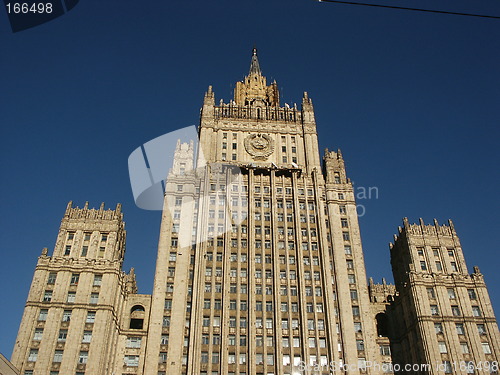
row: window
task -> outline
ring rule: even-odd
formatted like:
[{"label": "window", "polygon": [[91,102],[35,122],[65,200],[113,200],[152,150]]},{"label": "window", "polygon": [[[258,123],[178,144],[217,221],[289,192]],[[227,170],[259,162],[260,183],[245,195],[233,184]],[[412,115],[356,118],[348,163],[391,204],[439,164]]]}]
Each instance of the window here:
[{"label": "window", "polygon": [[481,312],[479,306],[472,306],[472,312],[474,317],[481,317]]},{"label": "window", "polygon": [[456,331],[458,335],[463,335],[465,334],[464,325],[461,323],[456,323]]},{"label": "window", "polygon": [[96,312],[94,311],[89,311],[87,312],[86,323],[93,323],[95,322]]},{"label": "window", "polygon": [[29,353],[28,360],[28,362],[36,362],[38,354],[38,349],[31,349]]},{"label": "window", "polygon": [[314,337],[310,337],[308,340],[308,344],[309,348],[315,348],[316,346],[316,339]]},{"label": "window", "polygon": [[220,318],[221,320],[220,316],[214,316],[213,321],[213,326],[216,327],[220,327]]},{"label": "window", "polygon": [[92,331],[85,330],[83,334],[82,343],[90,343],[92,338]]},{"label": "window", "polygon": [[364,341],[362,340],[356,340],[356,346],[358,351],[364,351]]},{"label": "window", "polygon": [[208,352],[201,352],[201,363],[208,363]]},{"label": "window", "polygon": [[55,284],[57,273],[50,272],[48,277],[47,284]]},{"label": "window", "polygon": [[216,364],[219,363],[219,352],[213,352],[212,355],[212,364]]},{"label": "window", "polygon": [[96,274],[95,276],[94,274],[93,286],[101,286],[102,282],[102,277],[104,276],[100,274]]},{"label": "window", "polygon": [[166,363],[167,359],[167,352],[160,352],[159,355],[159,363]]},{"label": "window", "polygon": [[478,333],[481,335],[485,335],[486,333],[485,325],[483,324],[477,324]]},{"label": "window", "polygon": [[43,301],[46,302],[50,302],[52,299],[52,291],[46,291],[44,292]]},{"label": "window", "polygon": [[448,289],[447,290],[449,299],[456,299],[456,295],[454,289],[450,289],[452,288]]},{"label": "window", "polygon": [[62,320],[63,322],[67,322],[70,321],[71,317],[71,310],[64,310]]},{"label": "window", "polygon": [[383,355],[391,355],[390,346],[388,345],[380,345],[380,354]]},{"label": "window", "polygon": [[272,354],[267,354],[266,359],[266,363],[269,365],[274,365],[274,355]]},{"label": "window", "polygon": [[99,297],[99,293],[91,293],[90,298],[89,304],[90,303],[91,304],[97,304],[98,302]]},{"label": "window", "polygon": [[271,318],[267,318],[266,321],[266,328],[268,329],[272,329],[273,327],[273,319]]},{"label": "window", "polygon": [[49,309],[41,309],[39,314],[38,319],[40,321],[45,321],[47,320],[48,310]]},{"label": "window", "polygon": [[490,346],[488,342],[484,342],[480,345],[482,345],[483,352],[486,354],[491,354],[492,352]]},{"label": "window", "polygon": [[[220,335],[216,334],[214,334],[212,338],[212,344],[215,345],[220,345]],[[189,345],[184,345],[187,346]]]},{"label": "window", "polygon": [[450,374],[452,373],[452,369],[451,364],[449,361],[443,361],[442,365],[444,366],[442,366],[444,369],[444,373],[446,374]]},{"label": "window", "polygon": [[470,300],[476,300],[477,298],[477,297],[476,293],[474,289],[467,289]]},{"label": "window", "polygon": [[65,256],[69,256],[71,252],[71,245],[66,245],[64,254]]},{"label": "window", "polygon": [[[86,351],[80,351],[79,356],[78,363],[82,364],[86,364],[88,360],[88,352]],[[138,356],[136,356],[137,358],[138,360]]]},{"label": "window", "polygon": [[474,363],[475,362],[469,361],[468,360],[465,364],[466,372],[469,374],[473,374],[477,371],[475,371],[476,367]]},{"label": "window", "polygon": [[[128,337],[126,347],[129,348],[140,348],[141,346],[141,337]],[[163,340],[163,335],[162,338]],[[168,339],[167,340],[168,342]]]},{"label": "window", "polygon": [[437,305],[432,305],[430,306],[431,314],[431,315],[435,315],[433,316],[439,315],[439,310]]},{"label": "window", "polygon": [[74,303],[76,298],[76,293],[74,292],[68,292],[67,299],[67,303]]},{"label": "window", "polygon": [[361,322],[354,322],[354,331],[357,332],[362,332],[362,326]]},{"label": "window", "polygon": [[70,280],[70,285],[77,285],[79,281],[79,274],[77,273],[73,273]]},{"label": "window", "polygon": [[420,267],[422,271],[426,271],[427,269],[426,262],[424,261],[420,261]]},{"label": "window", "polygon": [[34,333],[33,340],[36,341],[41,341],[43,333],[43,329],[41,328],[36,328]]},{"label": "window", "polygon": [[451,306],[452,311],[452,315],[455,316],[461,316],[461,313],[459,307],[460,306],[454,305]]},{"label": "window", "polygon": [[462,342],[460,343],[461,351],[464,354],[468,354],[470,353],[469,348],[467,342]]},{"label": "window", "polygon": [[436,298],[434,289],[432,288],[427,288],[427,294],[429,299],[434,299]]},{"label": "window", "polygon": [[[126,355],[124,358],[124,363],[126,366],[135,367],[139,365],[139,356],[137,355]],[[81,361],[80,363],[82,363]]]},{"label": "window", "polygon": [[[170,299],[166,299],[165,302],[165,310],[172,310],[172,300]],[[210,301],[208,301],[209,306],[210,305]],[[210,308],[210,307],[211,306],[207,307]]]},{"label": "window", "polygon": [[168,267],[167,276],[170,277],[174,277],[175,275],[175,267]]},{"label": "window", "polygon": [[82,247],[81,257],[86,257],[88,252],[88,246],[85,245],[83,246]]},{"label": "window", "polygon": [[435,333],[438,334],[443,333],[443,327],[442,323],[435,323],[434,325],[435,329]]},{"label": "window", "polygon": [[262,353],[258,353],[256,354],[256,358],[255,360],[257,365],[259,365],[263,364],[263,355]]},{"label": "window", "polygon": [[445,342],[438,342],[439,352],[442,353],[447,353],[447,349],[446,344]]}]

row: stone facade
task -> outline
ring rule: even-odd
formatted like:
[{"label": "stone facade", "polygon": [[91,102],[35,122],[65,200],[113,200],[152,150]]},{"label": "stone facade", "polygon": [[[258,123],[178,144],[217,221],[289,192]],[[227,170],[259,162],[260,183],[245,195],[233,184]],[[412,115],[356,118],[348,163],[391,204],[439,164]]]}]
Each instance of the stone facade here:
[{"label": "stone facade", "polygon": [[[217,103],[211,86],[205,94],[199,125],[199,145],[178,142],[172,167],[167,178],[153,291],[151,295],[137,294],[134,271],[123,273],[125,233],[120,206],[112,210],[67,207],[52,257],[45,248],[38,261],[12,359],[25,375],[96,374],[283,375],[345,373],[334,368],[347,365],[349,374],[391,373],[391,363],[399,364],[457,360],[492,361],[498,358],[498,330],[480,271],[469,276],[453,226],[404,225],[390,250],[396,285],[367,283],[353,185],[347,177],[342,152],[326,150],[321,162],[312,100],[304,93],[301,107],[280,104],[276,82],[268,86],[254,49],[249,74],[236,87],[233,101]],[[452,288],[462,316],[456,318],[444,300]],[[462,321],[468,336],[453,337],[452,325]],[[462,356],[458,351],[465,339],[473,354]],[[433,316],[428,303],[436,304],[443,315]],[[446,332],[436,335],[434,323],[441,322]],[[427,289],[434,288],[436,301],[428,301]],[[478,326],[483,324],[486,336],[476,335]],[[440,271],[433,252],[439,246]],[[441,338],[446,342],[447,353],[440,353]],[[420,259],[425,259],[427,269],[421,270]],[[453,266],[446,252],[453,250]]]},{"label": "stone facade", "polygon": [[17,369],[0,353],[0,375],[19,375],[19,373]]},{"label": "stone facade", "polygon": [[459,239],[451,221],[446,225],[439,225],[436,220],[433,225],[426,225],[422,220],[417,224],[411,224],[404,218],[404,224],[391,245],[391,259],[397,295],[389,310],[393,328],[391,334],[394,362],[402,365],[418,363],[430,364],[432,368],[420,373],[433,374],[462,374],[473,373],[490,374],[488,367],[490,363],[498,363],[500,356],[500,335],[483,276],[477,267],[469,274]]}]

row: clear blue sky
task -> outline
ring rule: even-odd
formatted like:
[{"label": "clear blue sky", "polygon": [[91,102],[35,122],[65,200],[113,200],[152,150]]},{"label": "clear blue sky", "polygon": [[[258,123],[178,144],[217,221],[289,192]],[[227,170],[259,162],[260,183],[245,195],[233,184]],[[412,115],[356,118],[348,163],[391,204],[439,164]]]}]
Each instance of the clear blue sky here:
[{"label": "clear blue sky", "polygon": [[[257,44],[262,69],[267,78],[277,80],[284,103],[300,102],[303,91],[308,91],[315,106],[321,148],[342,149],[350,178],[359,186],[377,186],[379,199],[360,200],[367,212],[360,220],[368,275],[380,280],[384,276],[391,280],[388,245],[403,217],[454,221],[470,268],[477,264],[485,275],[496,312],[500,314],[500,274],[498,270],[499,149],[500,87],[500,20],[487,19],[323,3],[307,0],[150,2],[82,0],[69,14],[38,27],[12,35],[5,12],[0,11],[0,124],[2,128],[0,226],[2,305],[0,324],[0,352],[10,356],[38,255],[43,247],[53,248],[62,215],[69,200],[82,207],[85,201],[96,207],[103,201],[110,207],[122,202],[128,233],[125,268],[136,267],[140,293],[151,293],[160,215],[135,208],[128,179],[127,156],[144,142],[178,128],[196,124],[205,89],[212,84],[217,98],[231,99],[234,83],[248,72],[252,45]],[[500,16],[499,0],[381,1],[380,3]]]}]

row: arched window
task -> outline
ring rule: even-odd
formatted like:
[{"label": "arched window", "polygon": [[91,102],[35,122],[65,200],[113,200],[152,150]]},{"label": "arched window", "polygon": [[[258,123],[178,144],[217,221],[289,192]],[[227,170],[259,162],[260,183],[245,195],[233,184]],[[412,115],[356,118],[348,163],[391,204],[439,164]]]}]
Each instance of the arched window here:
[{"label": "arched window", "polygon": [[376,318],[377,332],[378,336],[387,337],[388,335],[388,329],[389,324],[387,316],[385,313],[381,313],[377,314],[375,318]]},{"label": "arched window", "polygon": [[130,324],[129,328],[132,329],[143,329],[144,321],[145,310],[143,306],[141,305],[134,305],[131,310],[130,319]]},{"label": "arched window", "polygon": [[132,313],[136,311],[140,311],[144,312],[145,310],[143,306],[141,305],[136,305],[132,307],[131,312]]}]

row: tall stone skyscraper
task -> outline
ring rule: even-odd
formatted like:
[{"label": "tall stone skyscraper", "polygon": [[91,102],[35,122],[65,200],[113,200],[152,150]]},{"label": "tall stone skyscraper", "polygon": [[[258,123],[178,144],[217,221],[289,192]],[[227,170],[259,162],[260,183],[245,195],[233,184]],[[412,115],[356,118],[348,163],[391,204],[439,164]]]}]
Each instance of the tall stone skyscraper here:
[{"label": "tall stone skyscraper", "polygon": [[[301,108],[280,104],[276,82],[267,85],[254,50],[249,73],[242,82],[237,83],[233,101],[216,103],[211,87],[205,94],[199,130],[201,151],[196,160],[196,172],[181,172],[181,164],[189,171],[194,155],[193,147],[178,145],[174,166],[167,181],[158,257],[152,301],[145,370],[147,374],[156,372],[202,374],[292,374],[292,367],[303,363],[326,366],[330,361],[356,364],[378,360],[378,348],[374,344],[376,335],[370,307],[353,187],[347,178],[341,153],[327,151],[321,165],[313,106],[310,98],[304,93]],[[158,364],[158,352],[164,352],[165,362]],[[162,345],[162,336],[168,336],[168,345]]]},{"label": "tall stone skyscraper", "polygon": [[[498,329],[480,271],[468,276],[456,232],[450,227],[405,224],[390,251],[396,285],[367,283],[353,186],[347,176],[341,151],[326,151],[321,161],[312,100],[304,93],[301,106],[281,104],[276,82],[267,85],[254,48],[249,74],[236,85],[233,100],[216,102],[212,86],[206,91],[201,112],[198,144],[177,142],[173,164],[165,183],[165,195],[153,291],[151,295],[137,294],[134,274],[122,272],[125,232],[119,205],[116,210],[67,208],[53,255],[49,257],[45,249],[39,259],[12,359],[23,374],[48,375],[64,374],[225,375],[369,374],[392,373],[391,362],[400,365],[436,361],[447,366],[456,360],[493,362],[499,358]],[[434,367],[407,373],[438,374]],[[471,352],[465,352],[464,341]]]},{"label": "tall stone skyscraper", "polygon": [[392,340],[394,356],[394,362],[399,364],[428,363],[434,365],[430,374],[455,374],[478,373],[483,374],[498,373],[498,365],[495,372],[489,372],[489,363],[500,360],[500,334],[483,277],[478,267],[474,267],[474,272],[469,274],[460,242],[452,222],[447,225],[439,225],[436,220],[433,225],[427,225],[421,220],[419,224],[411,224],[404,218],[404,224],[391,245],[391,260],[396,289],[398,296],[390,311],[393,329]]}]

